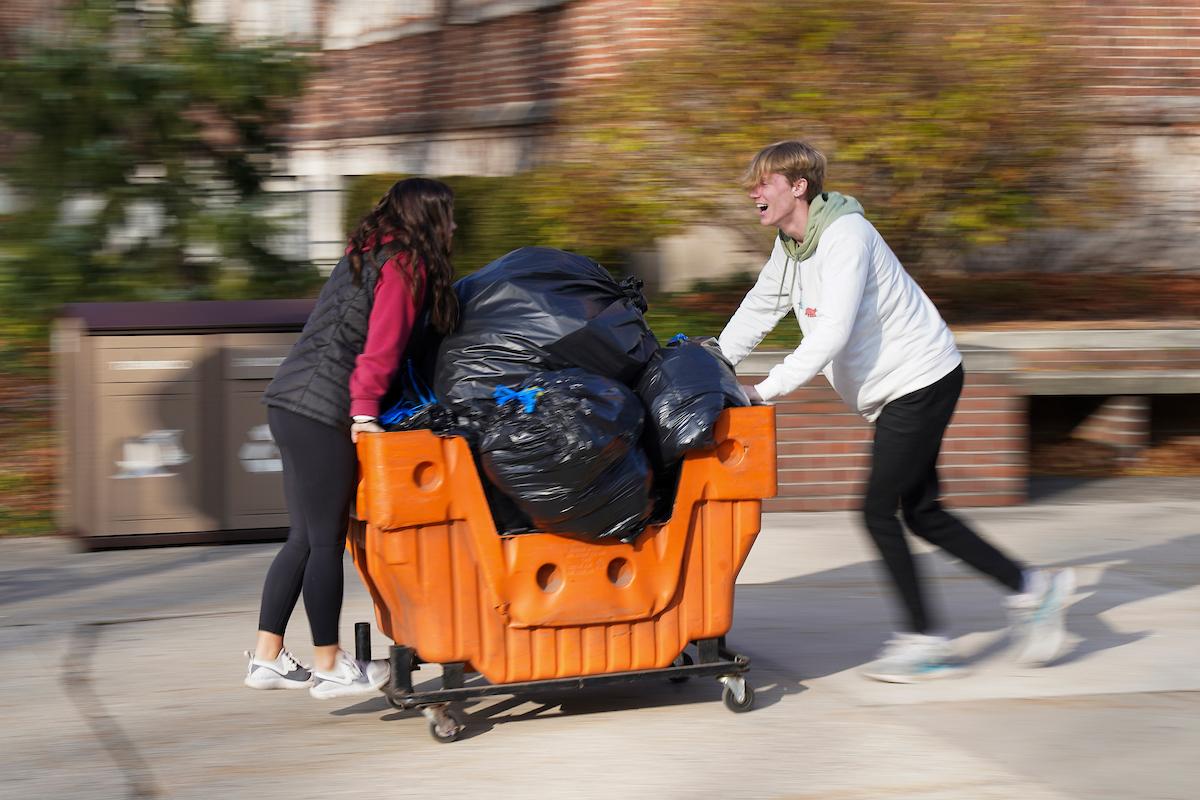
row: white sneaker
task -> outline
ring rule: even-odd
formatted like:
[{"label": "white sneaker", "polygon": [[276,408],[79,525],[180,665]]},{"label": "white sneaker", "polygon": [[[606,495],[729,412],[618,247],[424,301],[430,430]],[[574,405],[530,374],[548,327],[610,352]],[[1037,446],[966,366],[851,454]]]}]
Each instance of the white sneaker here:
[{"label": "white sneaker", "polygon": [[357,661],[343,650],[339,650],[334,670],[328,673],[316,669],[313,674],[313,684],[309,691],[311,696],[318,699],[327,699],[376,693],[390,678],[390,668],[387,660],[376,660],[367,662]]},{"label": "white sneaker", "polygon": [[875,661],[863,668],[862,673],[865,677],[889,683],[913,683],[962,675],[965,669],[954,661],[948,640],[941,636],[906,633],[898,633],[893,635]]},{"label": "white sneaker", "polygon": [[288,689],[305,688],[311,685],[312,674],[310,669],[301,663],[284,648],[274,660],[269,661],[256,658],[253,651],[244,651],[249,661],[244,684],[250,688],[261,689]]},{"label": "white sneaker", "polygon": [[1027,573],[1026,592],[1010,596],[1006,601],[1011,622],[1010,634],[1015,644],[1015,656],[1020,663],[1032,666],[1042,666],[1052,661],[1061,654],[1065,638],[1065,611],[1075,586],[1074,571],[1068,568],[1052,572],[1037,570]]}]

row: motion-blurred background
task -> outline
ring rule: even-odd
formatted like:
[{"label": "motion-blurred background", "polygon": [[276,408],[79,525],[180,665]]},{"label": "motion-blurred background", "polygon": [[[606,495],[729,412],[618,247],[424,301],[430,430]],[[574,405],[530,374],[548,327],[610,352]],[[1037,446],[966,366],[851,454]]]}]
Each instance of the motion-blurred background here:
[{"label": "motion-blurred background", "polygon": [[[651,320],[658,334],[716,334],[767,255],[773,231],[761,230],[738,180],[754,151],[781,138],[808,138],[830,156],[828,188],[854,195],[958,331],[981,326],[1195,326],[1200,306],[1200,11],[1192,0],[977,1],[885,0],[4,0],[0,22],[0,531],[34,533],[49,531],[55,448],[51,435],[48,325],[64,302],[311,297],[343,249],[347,229],[398,176],[442,176],[457,192],[456,266],[463,274],[522,244],[550,245],[588,254],[616,272],[638,274],[651,292]],[[1095,470],[1097,452],[1043,450],[1042,469]],[[1160,462],[1167,471],[1196,471],[1200,445],[1184,434]],[[797,330],[785,322],[767,344],[794,347]],[[1171,415],[1183,435],[1195,416],[1185,401]]]}]

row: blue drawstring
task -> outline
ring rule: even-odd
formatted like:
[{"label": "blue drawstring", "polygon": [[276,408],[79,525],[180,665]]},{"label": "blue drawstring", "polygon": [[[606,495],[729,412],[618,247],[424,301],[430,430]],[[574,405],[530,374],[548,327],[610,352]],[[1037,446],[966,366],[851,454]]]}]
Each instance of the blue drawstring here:
[{"label": "blue drawstring", "polygon": [[422,405],[437,404],[437,399],[432,391],[420,378],[416,372],[412,358],[407,361],[410,384],[420,400]]},{"label": "blue drawstring", "polygon": [[415,405],[405,401],[401,401],[379,417],[380,423],[386,426],[398,423],[416,414],[423,406]]},{"label": "blue drawstring", "polygon": [[544,389],[540,387],[530,387],[519,391],[503,386],[497,386],[493,393],[493,397],[496,401],[498,406],[503,406],[512,400],[523,404],[524,413],[533,413],[538,399],[544,393]]},{"label": "blue drawstring", "polygon": [[416,372],[412,359],[407,359],[407,390],[416,395],[418,402],[414,402],[410,400],[401,400],[386,412],[380,415],[380,422],[384,425],[391,425],[396,424],[413,416],[423,409],[437,403],[436,396],[422,380]]}]

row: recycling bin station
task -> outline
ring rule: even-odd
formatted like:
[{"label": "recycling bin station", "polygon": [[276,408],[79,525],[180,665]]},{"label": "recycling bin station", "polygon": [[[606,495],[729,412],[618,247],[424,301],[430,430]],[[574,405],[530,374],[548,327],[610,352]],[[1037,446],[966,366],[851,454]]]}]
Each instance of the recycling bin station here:
[{"label": "recycling bin station", "polygon": [[262,392],[294,342],[315,302],[311,300],[84,303],[66,306],[53,327],[51,347],[54,356],[56,419],[60,457],[56,523],[60,531],[75,535],[87,549],[156,544],[276,539],[285,537],[288,525],[279,454],[268,429]]}]

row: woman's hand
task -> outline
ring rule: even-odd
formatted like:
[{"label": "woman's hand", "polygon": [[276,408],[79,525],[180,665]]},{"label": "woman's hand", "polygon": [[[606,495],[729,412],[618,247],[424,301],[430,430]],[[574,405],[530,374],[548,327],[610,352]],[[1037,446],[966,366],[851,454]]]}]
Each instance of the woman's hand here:
[{"label": "woman's hand", "polygon": [[354,421],[351,426],[350,432],[352,443],[357,443],[359,434],[362,433],[380,433],[385,431],[374,418],[360,421]]},{"label": "woman's hand", "polygon": [[766,405],[766,401],[760,395],[755,386],[751,385],[742,385],[743,391],[751,405]]}]

